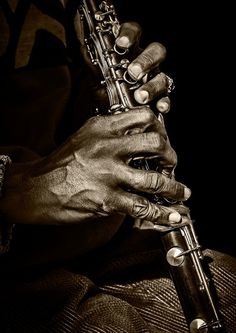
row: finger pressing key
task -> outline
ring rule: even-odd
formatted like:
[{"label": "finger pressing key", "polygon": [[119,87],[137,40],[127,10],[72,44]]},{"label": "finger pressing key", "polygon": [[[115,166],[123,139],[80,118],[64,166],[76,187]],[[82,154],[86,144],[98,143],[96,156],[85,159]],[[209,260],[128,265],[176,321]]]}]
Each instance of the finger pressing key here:
[{"label": "finger pressing key", "polygon": [[136,194],[128,193],[123,191],[116,200],[117,205],[116,209],[119,211],[129,215],[137,219],[146,220],[153,222],[159,223],[163,225],[170,223],[177,223],[181,221],[181,215],[177,211],[172,208],[152,203],[147,199]]},{"label": "finger pressing key", "polygon": [[165,197],[179,201],[183,201],[188,200],[191,194],[191,190],[183,184],[167,177],[157,172],[144,170],[139,170],[128,166],[122,169],[122,172],[119,173],[120,182],[128,188],[134,190],[138,192],[142,192],[153,194],[157,194],[161,196],[161,197]]},{"label": "finger pressing key", "polygon": [[169,89],[170,89],[168,76],[161,72],[162,73],[158,73],[155,77],[148,81],[135,91],[134,96],[136,100],[139,104],[145,104],[151,101],[157,97],[162,95],[166,95],[169,93]]},{"label": "finger pressing key", "polygon": [[120,28],[119,35],[116,40],[116,42],[115,42],[118,47],[122,49],[127,49],[138,42],[140,38],[141,32],[141,28],[139,24],[135,22],[127,22],[123,24],[122,24]]}]

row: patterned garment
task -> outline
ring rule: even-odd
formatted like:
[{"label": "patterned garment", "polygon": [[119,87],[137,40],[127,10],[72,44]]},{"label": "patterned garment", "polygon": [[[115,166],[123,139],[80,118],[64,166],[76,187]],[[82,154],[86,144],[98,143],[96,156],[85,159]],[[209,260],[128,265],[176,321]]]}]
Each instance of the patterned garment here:
[{"label": "patterned garment", "polygon": [[[84,256],[77,250],[78,244],[85,241],[80,228],[73,227],[69,230],[54,227],[18,226],[11,252],[0,259],[0,333],[7,333],[147,333],[184,333],[188,331],[176,291],[165,267],[165,261],[159,249],[157,235],[136,237],[134,228],[128,229],[110,242],[105,247]],[[78,0],[0,0],[0,110],[1,114],[0,133],[0,154],[10,153],[13,162],[29,161],[52,152],[64,138],[80,126],[89,116],[89,95],[86,81],[79,67],[81,59],[78,50],[79,46],[74,29],[74,21]],[[208,250],[204,253],[212,259],[211,268],[220,301],[220,307],[228,333],[236,333],[236,259],[227,255]],[[91,229],[96,234],[95,225]]]},{"label": "patterned garment", "polygon": [[[51,270],[32,277],[19,274],[10,278],[7,283],[1,283],[1,333],[55,333],[91,333],[183,333],[189,332],[172,280],[168,276],[163,267],[160,257],[160,253],[156,250],[150,250],[144,252],[140,251],[106,260],[105,255],[99,265],[99,269],[91,274],[80,274],[75,269],[63,268]],[[226,333],[236,333],[235,321],[236,305],[236,267],[234,258],[220,253],[207,250],[205,256],[213,258],[211,268],[220,301],[220,309],[225,321]]]},{"label": "patterned garment", "polygon": [[[86,112],[81,112],[81,106],[75,115],[68,114],[64,115],[72,88],[72,80],[76,80],[79,70],[73,72],[73,78],[70,73],[71,63],[75,67],[80,60],[78,53],[79,44],[75,38],[74,19],[78,2],[73,0],[68,0],[68,7],[61,1],[10,1],[2,0],[0,4],[0,69],[1,73],[0,80],[1,113],[0,136],[1,146],[17,146],[15,161],[20,161],[24,150],[28,150],[29,159],[35,158],[35,154],[45,155],[56,148],[55,137],[60,122],[71,118],[69,126],[74,123],[79,127],[84,120]],[[77,102],[73,100],[71,109],[75,108]],[[83,88],[81,93],[86,98],[86,94]],[[11,127],[11,134],[7,129]],[[21,159],[25,161],[25,154]]]}]

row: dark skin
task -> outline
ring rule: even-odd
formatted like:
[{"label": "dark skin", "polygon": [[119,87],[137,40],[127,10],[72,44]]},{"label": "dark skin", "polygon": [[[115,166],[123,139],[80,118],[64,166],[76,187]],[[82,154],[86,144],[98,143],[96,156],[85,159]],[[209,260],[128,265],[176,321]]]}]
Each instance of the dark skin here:
[{"label": "dark skin", "polygon": [[[188,200],[191,191],[184,185],[158,172],[133,169],[129,164],[132,157],[148,153],[159,158],[162,169],[167,171],[174,170],[177,162],[176,154],[170,144],[162,119],[156,115],[146,104],[153,100],[157,99],[157,109],[163,113],[168,112],[170,108],[170,100],[167,95],[168,81],[164,73],[159,72],[149,80],[145,80],[145,83],[134,92],[134,96],[140,106],[126,113],[91,118],[82,127],[54,152],[45,158],[23,165],[13,165],[9,168],[6,178],[5,196],[0,203],[0,208],[8,220],[17,223],[46,224],[65,225],[74,224],[116,214],[122,217],[128,214],[132,217],[152,222],[165,221],[169,223],[175,223],[180,221],[181,217],[176,209],[154,204],[144,197],[143,193],[153,193],[180,201]],[[158,43],[152,43],[135,58],[128,67],[129,75],[134,79],[140,80],[156,70],[165,58],[166,52],[164,46]],[[141,33],[140,27],[135,23],[130,22],[122,25],[116,40],[117,46],[121,48],[130,48],[138,44]]]}]

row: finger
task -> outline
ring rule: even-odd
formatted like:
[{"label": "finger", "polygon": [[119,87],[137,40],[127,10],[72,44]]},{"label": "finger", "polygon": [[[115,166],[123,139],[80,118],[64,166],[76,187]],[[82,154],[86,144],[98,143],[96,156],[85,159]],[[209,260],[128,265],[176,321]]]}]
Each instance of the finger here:
[{"label": "finger", "polygon": [[164,96],[166,97],[163,97],[157,101],[156,106],[159,112],[162,112],[160,113],[165,114],[169,112],[171,107],[171,102],[169,97],[168,96]]},{"label": "finger", "polygon": [[139,42],[139,41],[141,34],[141,28],[139,24],[135,22],[127,22],[123,24],[122,24],[120,28],[119,35],[115,42],[118,47],[122,49],[127,49]]},{"label": "finger", "polygon": [[178,211],[181,215],[183,219],[184,215],[185,217],[190,218],[190,211],[189,207],[186,206],[182,204],[179,203],[177,204],[172,205],[172,208],[176,211]]},{"label": "finger", "polygon": [[156,132],[144,132],[146,133],[141,133],[130,135],[126,135],[121,137],[115,138],[110,138],[110,146],[117,147],[116,149],[117,155],[127,157],[130,159],[136,156],[152,156],[163,157],[166,152],[166,139],[160,133]]},{"label": "finger", "polygon": [[185,225],[189,223],[191,218],[190,215],[190,209],[182,204],[176,204],[169,207],[167,208],[172,211],[171,215],[168,216],[168,221],[164,220],[165,216],[163,216],[157,220],[158,221],[152,222],[147,220],[139,219],[135,219],[134,226],[136,228],[143,230],[147,229],[156,230],[163,232],[170,230],[169,228],[175,227],[175,226],[179,227]]},{"label": "finger", "polygon": [[[129,163],[133,168],[136,165],[140,166],[135,168],[141,169],[140,163],[141,162],[144,167],[145,164],[145,168],[141,168],[147,170],[159,171],[157,172],[161,173],[170,178],[174,176],[174,170],[177,164],[177,155],[175,151],[171,146],[168,139],[164,138],[164,140],[166,140],[165,148],[164,149],[158,148],[160,149],[153,147],[154,151],[152,152],[144,152],[142,157],[140,157],[141,153],[136,152],[136,156],[133,157]],[[143,162],[139,160],[142,158]]]},{"label": "finger", "polygon": [[115,134],[116,135],[121,135],[135,133],[134,130],[132,133],[132,130],[137,129],[136,133],[140,133],[143,132],[150,126],[155,122],[156,117],[149,107],[138,106],[127,112],[124,112],[110,116],[109,116],[108,120],[110,121],[110,127],[111,133]]},{"label": "finger", "polygon": [[139,104],[145,104],[151,101],[158,96],[160,96],[164,94],[166,95],[168,91],[169,83],[169,82],[166,75],[165,74],[161,72],[162,73],[158,73],[155,77],[148,81],[135,91],[134,96],[136,100]]},{"label": "finger", "polygon": [[117,195],[115,202],[116,202],[116,209],[121,212],[129,215],[137,219],[147,220],[150,221],[157,222],[161,224],[167,224],[168,222],[173,223],[177,223],[181,221],[181,216],[178,212],[171,208],[156,204],[152,203],[147,199],[141,196],[130,193],[122,192]]},{"label": "finger", "polygon": [[157,43],[152,43],[139,55],[137,57],[128,67],[128,72],[131,77],[135,80],[139,80],[152,70],[160,65],[160,64],[164,59],[166,55],[166,51],[165,47],[161,44],[156,42]]},{"label": "finger", "polygon": [[118,173],[119,180],[122,185],[129,189],[132,189],[139,192],[143,192],[147,193],[160,195],[161,197],[165,197],[179,201],[185,201],[190,197],[191,193],[190,189],[183,184],[175,180],[165,176],[159,173],[154,171],[142,170],[135,169],[131,167],[127,166],[122,168]]},{"label": "finger", "polygon": [[160,232],[165,232],[170,230],[174,227],[175,227],[179,228],[187,225],[191,222],[191,218],[189,214],[189,208],[188,211],[183,212],[184,210],[183,208],[179,209],[180,208],[176,204],[176,207],[172,206],[167,208],[174,211],[168,215],[168,220],[165,220],[165,216],[160,217],[157,221],[152,222],[147,220],[141,219],[135,219],[134,223],[134,227],[139,229],[142,230],[156,230]]},{"label": "finger", "polygon": [[[132,109],[130,111],[117,114],[110,116],[110,115],[105,118],[105,121],[109,121],[108,122],[107,126],[109,126],[110,132],[115,135],[133,134],[137,133],[141,133],[145,131],[149,128],[156,131],[165,138],[167,137],[166,131],[164,127],[150,108],[146,106],[140,106]],[[100,125],[104,127],[104,124]]]},{"label": "finger", "polygon": [[159,166],[158,171],[166,175],[170,176],[174,170],[177,164],[177,155],[175,151],[171,146],[168,141],[167,141],[165,150],[158,159],[158,164]]}]

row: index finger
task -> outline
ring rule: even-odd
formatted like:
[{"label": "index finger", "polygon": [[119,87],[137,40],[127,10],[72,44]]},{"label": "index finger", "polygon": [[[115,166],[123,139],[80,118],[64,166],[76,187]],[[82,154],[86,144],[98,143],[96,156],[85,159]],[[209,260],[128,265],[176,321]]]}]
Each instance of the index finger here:
[{"label": "index finger", "polygon": [[139,24],[135,22],[127,22],[120,25],[119,35],[117,38],[115,42],[118,47],[123,49],[127,49],[139,42],[139,41],[141,34],[141,28]]}]

